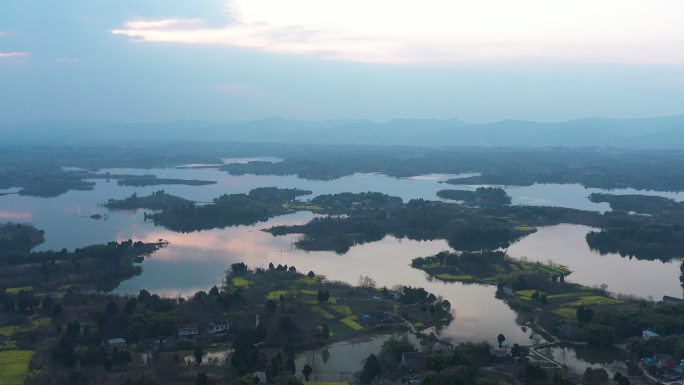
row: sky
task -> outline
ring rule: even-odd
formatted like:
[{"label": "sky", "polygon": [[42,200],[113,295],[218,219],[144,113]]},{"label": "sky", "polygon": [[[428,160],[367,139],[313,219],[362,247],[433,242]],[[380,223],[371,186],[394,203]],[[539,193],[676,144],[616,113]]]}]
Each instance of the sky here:
[{"label": "sky", "polygon": [[183,120],[233,121],[277,117],[306,120],[342,119],[453,118],[476,122],[516,119],[551,121],[600,116],[622,118],[684,114],[684,2],[680,0],[198,0],[23,0],[0,2],[0,124],[40,121],[85,120],[160,122]]}]

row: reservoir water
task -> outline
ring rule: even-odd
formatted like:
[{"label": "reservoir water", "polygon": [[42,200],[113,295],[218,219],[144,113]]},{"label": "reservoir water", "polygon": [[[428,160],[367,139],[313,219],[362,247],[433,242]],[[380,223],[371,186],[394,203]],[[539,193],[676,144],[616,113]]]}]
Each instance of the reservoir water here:
[{"label": "reservoir water", "polygon": [[[424,273],[410,267],[411,259],[420,256],[428,256],[450,248],[445,241],[415,241],[388,236],[378,242],[355,246],[344,255],[328,252],[304,252],[293,247],[294,236],[274,237],[260,230],[274,225],[303,223],[314,217],[312,213],[302,212],[274,218],[264,223],[188,233],[176,233],[143,221],[143,211],[109,211],[99,205],[111,198],[120,199],[132,194],[145,195],[163,188],[168,193],[200,202],[208,202],[219,195],[246,192],[254,188],[271,186],[309,189],[315,195],[332,193],[376,191],[398,196],[405,200],[419,198],[435,200],[437,191],[447,188],[476,188],[472,186],[459,187],[440,183],[454,175],[432,175],[409,178],[393,178],[378,174],[358,174],[331,181],[311,181],[292,176],[234,176],[213,168],[150,169],[108,169],[110,173],[153,174],[161,178],[174,178],[212,180],[219,183],[203,186],[168,186],[134,187],[118,186],[116,181],[97,180],[93,191],[72,191],[54,198],[37,198],[13,194],[0,196],[0,221],[29,222],[46,232],[46,241],[35,250],[74,248],[108,241],[130,239],[148,241],[164,239],[170,242],[169,246],[155,253],[143,263],[143,273],[121,284],[116,292],[133,295],[143,288],[164,295],[188,295],[221,283],[225,270],[231,263],[242,261],[253,267],[267,266],[269,262],[294,265],[300,270],[312,270],[331,279],[355,284],[360,275],[371,276],[379,286],[409,285],[422,287],[449,300],[454,310],[454,321],[439,333],[439,337],[453,341],[494,341],[499,333],[504,333],[507,343],[529,343],[530,331],[516,324],[516,314],[494,295],[495,287],[470,284],[446,283],[428,279]],[[568,266],[574,272],[568,279],[588,285],[607,284],[609,291],[658,299],[663,295],[681,296],[678,262],[641,261],[612,254],[601,255],[589,249],[584,238],[591,228],[575,225],[561,225],[544,228],[512,245],[508,251],[512,256],[545,262],[549,260]],[[586,197],[595,190],[576,185],[534,185],[526,187],[505,187],[515,204],[549,204],[598,211],[608,210],[607,205],[591,203]],[[340,352],[356,349],[353,357],[362,357],[366,350],[377,350],[383,341],[376,338],[366,342],[330,347],[327,362],[312,352],[297,361],[316,359],[321,371],[338,373],[358,370],[358,362],[339,362]],[[646,192],[682,200],[681,194]],[[619,190],[612,193],[640,193],[632,190]],[[89,217],[94,214],[104,214],[100,221]]]}]

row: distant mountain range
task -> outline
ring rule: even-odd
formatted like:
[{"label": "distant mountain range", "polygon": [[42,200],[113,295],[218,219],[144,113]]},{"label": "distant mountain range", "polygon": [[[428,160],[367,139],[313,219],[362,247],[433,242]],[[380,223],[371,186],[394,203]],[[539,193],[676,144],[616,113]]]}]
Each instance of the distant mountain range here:
[{"label": "distant mountain range", "polygon": [[45,122],[0,126],[1,143],[30,143],[49,144],[70,143],[75,144],[123,142],[207,141],[258,142],[300,144],[420,145],[425,146],[450,146],[535,147],[564,146],[573,147],[588,146],[639,148],[684,148],[684,115],[666,117],[631,119],[588,118],[561,122],[544,122],[507,120],[491,123],[469,123],[454,119],[443,120],[429,119],[400,119],[380,123],[361,120],[299,121],[272,118],[254,121],[217,123],[200,121],[184,121],[169,123],[122,123],[89,121],[67,122]]}]

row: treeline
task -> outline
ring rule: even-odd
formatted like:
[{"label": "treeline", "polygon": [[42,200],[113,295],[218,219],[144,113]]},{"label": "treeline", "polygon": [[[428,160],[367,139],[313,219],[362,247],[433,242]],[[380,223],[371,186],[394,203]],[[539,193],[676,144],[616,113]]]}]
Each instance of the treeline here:
[{"label": "treeline", "polygon": [[296,202],[297,197],[311,194],[311,191],[296,189],[281,189],[274,187],[252,189],[248,194],[226,194],[214,199],[212,203],[204,205],[192,204],[169,207],[165,207],[162,212],[146,216],[155,223],[175,231],[186,232],[240,225],[250,225],[276,216],[285,214],[292,211],[284,204]]},{"label": "treeline", "polygon": [[658,151],[613,150],[582,148],[526,149],[500,148],[464,148],[452,149],[342,146],[337,147],[309,146],[298,151],[285,151],[280,155],[286,159],[280,163],[256,162],[224,165],[222,169],[236,175],[248,174],[267,175],[296,175],[307,179],[330,180],[358,173],[371,173],[376,172],[396,177],[407,177],[434,173],[457,174],[477,171],[481,175],[465,178],[452,179],[450,183],[468,185],[531,185],[535,183],[578,183],[588,187],[612,189],[617,188],[630,188],[666,191],[684,191],[684,152]]},{"label": "treeline", "polygon": [[589,198],[593,202],[599,203],[604,202],[608,203],[613,211],[617,211],[629,213],[631,212],[635,213],[660,216],[681,215],[684,213],[684,202],[678,202],[672,199],[658,196],[636,195],[618,195],[602,193],[592,193]]},{"label": "treeline", "polygon": [[497,207],[511,204],[511,199],[502,188],[488,187],[478,187],[475,191],[461,190],[441,190],[436,193],[438,197],[451,200],[462,201],[464,204],[483,207]]},{"label": "treeline", "polygon": [[[13,145],[0,147],[0,189],[15,187],[21,188],[18,194],[45,197],[54,197],[72,190],[91,190],[96,184],[88,179],[107,177],[91,172],[104,168],[147,168],[171,166],[186,163],[218,163],[227,150],[240,151],[227,145],[221,151],[210,145],[191,145],[180,143],[159,145],[152,143],[141,144],[81,146],[77,145]],[[63,169],[63,167],[76,167],[84,170],[71,171]]]},{"label": "treeline", "polygon": [[141,273],[141,267],[136,264],[142,262],[144,256],[155,251],[164,245],[159,243],[150,243],[128,241],[112,242],[101,245],[95,245],[76,249],[70,252],[65,249],[58,251],[46,251],[26,253],[9,253],[0,255],[0,287],[8,288],[17,287],[29,287],[47,292],[56,290],[63,287],[74,289],[109,291],[117,287],[121,281]]},{"label": "treeline", "polygon": [[[379,240],[388,235],[420,240],[446,239],[454,249],[470,251],[489,250],[508,247],[513,241],[536,230],[532,226],[556,224],[565,222],[598,225],[603,221],[600,214],[591,212],[553,207],[511,206],[503,206],[496,208],[467,207],[459,204],[417,199],[401,205],[370,204],[361,210],[348,210],[344,216],[334,216],[315,218],[306,224],[290,226],[277,226],[267,230],[275,235],[290,234],[305,234],[297,243],[298,247],[308,250],[334,250],[342,254],[355,244]],[[343,197],[348,201],[362,201],[363,196],[346,193]],[[326,202],[337,202],[337,195],[326,196]],[[321,211],[326,212],[327,207],[323,207]]]},{"label": "treeline", "polygon": [[375,192],[355,193],[343,192],[343,193],[320,195],[312,199],[310,203],[320,206],[329,214],[337,214],[346,213],[352,210],[381,209],[386,210],[390,210],[401,207],[403,203],[401,198]]},{"label": "treeline", "polygon": [[180,206],[184,206],[193,205],[192,201],[168,194],[166,194],[164,190],[159,190],[148,196],[139,197],[135,192],[129,197],[120,200],[112,199],[102,205],[107,208],[117,210],[132,210],[142,208],[154,210],[162,210]]},{"label": "treeline", "polygon": [[44,232],[29,225],[8,222],[4,224],[0,224],[0,256],[9,253],[18,253],[27,252],[44,241]]},{"label": "treeline", "polygon": [[635,257],[641,259],[669,261],[684,255],[684,228],[681,224],[655,223],[640,224],[630,221],[622,225],[618,225],[599,231],[592,231],[586,235],[586,240],[591,249],[598,251],[602,254],[615,253],[625,256]]},{"label": "treeline", "polygon": [[94,183],[87,181],[94,173],[64,171],[63,166],[95,170],[106,168],[146,168],[172,166],[186,163],[221,164],[221,157],[268,155],[284,158],[282,162],[252,162],[244,164],[230,164],[220,167],[233,174],[294,175],[309,179],[328,180],[363,172],[377,172],[396,177],[405,177],[435,173],[455,174],[478,171],[480,176],[453,180],[453,184],[530,185],[536,183],[579,183],[588,187],[649,189],[664,191],[684,191],[684,152],[676,151],[595,149],[591,148],[518,149],[510,148],[444,148],[353,146],[240,144],[222,143],[147,143],[120,145],[80,146],[6,146],[0,149],[0,188],[21,187],[20,194],[43,196],[56,196],[73,189],[92,189]]}]

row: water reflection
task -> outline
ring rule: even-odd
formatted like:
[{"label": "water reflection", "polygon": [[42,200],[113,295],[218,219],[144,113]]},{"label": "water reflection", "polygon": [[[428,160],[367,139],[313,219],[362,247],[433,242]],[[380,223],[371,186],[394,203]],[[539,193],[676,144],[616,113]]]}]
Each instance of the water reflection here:
[{"label": "water reflection", "polygon": [[[455,342],[470,341],[494,341],[499,333],[503,333],[508,343],[528,343],[531,333],[517,325],[514,312],[494,297],[495,287],[472,284],[446,283],[428,279],[424,273],[409,266],[414,257],[432,255],[449,248],[445,241],[414,241],[388,236],[378,242],[355,246],[345,256],[331,252],[306,252],[293,248],[293,236],[275,237],[259,229],[276,225],[303,223],[313,218],[313,214],[303,212],[284,216],[253,226],[242,226],[183,234],[172,232],[143,221],[143,210],[111,212],[107,219],[93,220],[90,215],[108,213],[98,204],[112,198],[122,198],[133,194],[146,195],[163,188],[167,193],[205,203],[222,194],[247,192],[256,187],[272,186],[309,189],[317,194],[376,191],[398,196],[405,200],[417,198],[436,199],[436,192],[445,188],[459,188],[439,183],[454,175],[432,175],[409,178],[393,178],[377,174],[358,174],[331,181],[309,181],[290,176],[233,176],[214,168],[141,170],[129,169],[107,170],[113,173],[154,174],[161,178],[216,180],[216,184],[204,186],[152,186],[146,187],[118,186],[115,181],[97,180],[93,191],[71,191],[56,198],[35,198],[15,194],[0,196],[0,220],[29,221],[45,231],[46,242],[36,250],[72,248],[114,240],[139,239],[146,241],[167,240],[171,243],[143,263],[143,274],[125,282],[116,291],[120,293],[136,293],[143,288],[169,296],[188,295],[221,282],[230,263],[242,261],[253,267],[282,263],[325,275],[330,279],[356,283],[360,275],[370,276],[381,286],[407,285],[420,286],[450,301],[455,312],[454,321],[438,332],[441,337]],[[589,285],[608,284],[609,290],[642,296],[680,295],[678,271],[675,263],[630,260],[613,254],[602,256],[588,249],[584,237],[590,229],[584,226],[560,225],[545,228],[513,245],[508,250],[511,255],[545,262],[550,259],[570,267],[574,272],[570,279]],[[315,352],[309,357],[298,357],[298,364],[310,359],[319,369],[320,379],[339,380],[339,374],[358,371],[360,360],[372,352],[377,353],[386,336],[360,343],[336,345]],[[606,204],[594,204],[586,198],[594,189],[586,189],[578,185],[535,185],[524,187],[506,187],[515,204],[546,204],[601,211],[608,209]],[[682,193],[645,192],[683,200]],[[549,354],[573,355],[562,350],[552,350]],[[324,378],[327,372],[337,373],[338,378]],[[635,190],[617,190],[612,193],[635,193]]]},{"label": "water reflection", "polygon": [[[399,284],[421,286],[450,300],[456,312],[456,320],[443,331],[444,336],[456,340],[492,340],[500,332],[506,333],[508,341],[523,341],[529,336],[516,326],[513,312],[504,304],[494,298],[494,287],[428,281],[423,273],[408,266],[415,256],[427,256],[449,248],[445,241],[418,242],[387,237],[379,242],[353,247],[348,254],[340,256],[330,252],[307,253],[293,248],[294,237],[274,237],[258,230],[272,225],[305,223],[314,216],[310,213],[298,213],[281,217],[253,226],[243,226],[184,234],[175,233],[142,221],[142,210],[112,212],[106,220],[91,219],[90,215],[107,213],[98,204],[112,198],[126,197],[135,192],[143,196],[164,187],[168,193],[199,201],[206,201],[225,193],[246,192],[256,187],[271,186],[306,188],[317,194],[351,192],[378,191],[400,196],[405,200],[415,198],[435,199],[435,192],[448,186],[439,182],[454,175],[433,175],[410,178],[393,178],[377,174],[358,174],[332,181],[309,181],[290,176],[233,176],[219,170],[203,169],[111,169],[111,173],[154,174],[161,178],[217,180],[218,184],[203,186],[154,186],[144,187],[118,186],[115,181],[97,180],[93,191],[71,191],[56,198],[38,198],[16,195],[0,196],[0,210],[7,217],[29,218],[36,226],[46,231],[46,242],[36,250],[72,248],[114,240],[137,239],[154,241],[160,238],[171,241],[170,246],[154,254],[144,265],[144,273],[122,284],[118,292],[133,293],[144,287],[166,295],[185,295],[221,282],[225,270],[232,262],[243,261],[252,266],[266,266],[269,262],[291,264],[326,275],[331,279],[355,283],[360,275],[372,276],[380,285],[391,286]],[[589,250],[584,239],[588,227],[561,225],[544,229],[512,246],[509,251],[513,256],[545,261],[549,259],[570,266],[575,272],[572,279],[589,285],[607,283],[611,290],[644,296],[676,295],[680,292],[676,267],[659,262],[631,261],[615,255],[601,256]],[[518,203],[535,196],[547,197],[571,206],[594,205],[586,199],[589,190],[573,185],[534,185],[527,187],[510,187],[509,192]]]},{"label": "water reflection", "polygon": [[598,349],[587,346],[579,345],[573,345],[571,346],[556,346],[549,348],[539,350],[539,352],[551,358],[565,366],[574,372],[581,375],[588,367],[597,368],[604,368],[609,374],[611,379],[616,372],[626,373],[626,365],[624,361],[627,357],[625,352],[617,348],[606,348]]},{"label": "water reflection", "polygon": [[564,224],[554,226],[542,227],[535,233],[510,246],[507,252],[512,256],[518,258],[526,258],[533,261],[546,262],[550,260],[569,267],[574,272],[568,277],[571,281],[591,286],[595,285],[606,284],[609,291],[647,298],[661,299],[664,294],[681,298],[682,290],[679,281],[679,261],[673,261],[666,263],[659,261],[637,260],[615,254],[607,254],[603,255],[591,250],[585,241],[585,235],[593,229],[587,226]]},{"label": "water reflection", "polygon": [[31,212],[14,211],[6,210],[0,210],[0,220],[17,221],[30,221],[34,218]]}]

